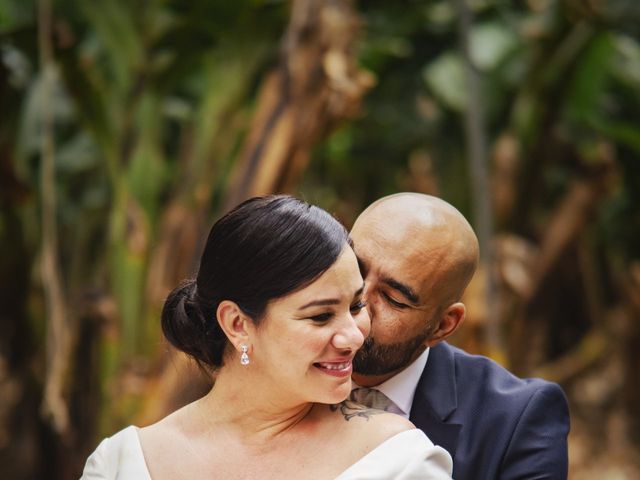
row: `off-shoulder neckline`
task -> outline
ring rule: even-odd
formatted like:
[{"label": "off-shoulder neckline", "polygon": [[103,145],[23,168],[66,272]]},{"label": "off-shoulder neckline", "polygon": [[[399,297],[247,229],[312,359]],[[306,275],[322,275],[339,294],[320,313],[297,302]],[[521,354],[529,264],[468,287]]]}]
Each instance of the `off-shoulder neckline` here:
[{"label": "off-shoulder neckline", "polygon": [[[425,434],[419,429],[415,428],[403,431],[396,434],[383,441],[377,446],[348,467],[335,478],[337,480],[344,475],[348,474],[351,470],[359,467],[361,463],[365,462],[372,457],[375,456],[380,449],[387,448],[392,444],[398,442],[403,443],[406,436],[422,436],[426,438]],[[122,434],[131,435],[135,438],[134,444],[137,452],[136,456],[140,463],[139,467],[145,471],[149,479],[151,479],[151,475],[149,470],[141,443],[139,433],[140,428],[134,425],[130,425],[121,432]]]}]

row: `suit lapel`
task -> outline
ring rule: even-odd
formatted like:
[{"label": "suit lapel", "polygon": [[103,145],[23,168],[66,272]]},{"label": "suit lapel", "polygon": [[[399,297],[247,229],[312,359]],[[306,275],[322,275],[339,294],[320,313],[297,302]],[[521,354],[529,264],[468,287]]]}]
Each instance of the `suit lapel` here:
[{"label": "suit lapel", "polygon": [[454,457],[456,449],[458,436],[462,425],[447,420],[457,408],[457,396],[455,364],[452,350],[447,343],[443,342],[430,349],[427,364],[416,389],[415,395],[410,415],[410,419],[415,425],[426,433],[433,443],[444,448]]}]

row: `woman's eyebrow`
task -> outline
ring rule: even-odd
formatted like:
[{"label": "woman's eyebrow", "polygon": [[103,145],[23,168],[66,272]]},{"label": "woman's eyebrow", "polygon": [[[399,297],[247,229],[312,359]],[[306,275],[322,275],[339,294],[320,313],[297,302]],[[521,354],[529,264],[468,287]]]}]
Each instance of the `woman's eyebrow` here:
[{"label": "woman's eyebrow", "polygon": [[[322,306],[335,305],[340,303],[340,299],[332,298],[327,298],[325,299],[320,299],[314,300],[300,307],[299,306],[299,310],[303,310],[310,307],[315,306]],[[354,293],[354,298],[357,297],[363,293],[365,285],[364,286],[364,282],[361,287]]]},{"label": "woman's eyebrow", "polygon": [[315,306],[320,306],[335,305],[340,303],[339,299],[332,298],[328,298],[326,299],[322,299],[314,300],[300,307],[299,306],[299,310],[303,310],[310,307]]}]

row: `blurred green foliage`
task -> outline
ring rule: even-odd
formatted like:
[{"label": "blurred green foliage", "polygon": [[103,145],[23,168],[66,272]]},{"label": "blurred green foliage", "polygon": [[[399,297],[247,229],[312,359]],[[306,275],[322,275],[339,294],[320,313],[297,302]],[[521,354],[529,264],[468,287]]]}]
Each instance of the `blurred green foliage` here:
[{"label": "blurred green foliage", "polygon": [[[640,116],[640,41],[640,4],[632,1],[589,2],[531,1],[473,1],[475,21],[471,35],[471,56],[480,74],[489,146],[505,132],[516,137],[524,156],[519,183],[522,193],[511,217],[498,226],[501,231],[514,228],[533,236],[540,234],[535,215],[520,215],[524,210],[545,211],[552,207],[571,179],[579,175],[594,156],[598,141],[613,143],[622,184],[598,211],[599,235],[609,250],[626,258],[640,257],[640,174]],[[402,179],[411,174],[409,162],[415,152],[428,152],[437,176],[439,193],[472,218],[472,211],[462,113],[468,96],[459,45],[455,2],[444,0],[425,2],[408,2],[402,9],[385,2],[365,2],[359,6],[367,27],[360,53],[362,65],[376,73],[378,84],[368,98],[362,118],[333,135],[317,152],[302,190],[312,192],[318,187],[317,199],[330,204],[344,198],[363,206],[381,195],[402,190]],[[545,135],[546,131],[579,153],[578,164],[555,154],[551,142],[543,151],[548,158],[526,156]],[[330,185],[326,190],[317,186]]]}]

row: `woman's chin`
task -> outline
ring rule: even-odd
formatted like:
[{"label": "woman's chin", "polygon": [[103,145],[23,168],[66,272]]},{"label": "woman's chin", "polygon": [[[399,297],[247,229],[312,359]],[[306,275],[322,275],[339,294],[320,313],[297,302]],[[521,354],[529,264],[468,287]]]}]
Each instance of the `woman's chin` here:
[{"label": "woman's chin", "polygon": [[346,387],[343,387],[334,391],[327,395],[323,395],[321,400],[317,400],[316,403],[320,403],[332,405],[338,404],[349,398],[351,390],[350,382]]}]

